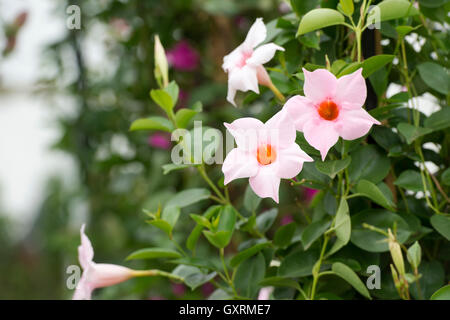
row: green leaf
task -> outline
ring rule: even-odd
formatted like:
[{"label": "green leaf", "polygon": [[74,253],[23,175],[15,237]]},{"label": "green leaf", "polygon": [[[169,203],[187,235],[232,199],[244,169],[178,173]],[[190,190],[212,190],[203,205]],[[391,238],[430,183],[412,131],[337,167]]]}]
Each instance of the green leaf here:
[{"label": "green leaf", "polygon": [[198,224],[206,228],[211,229],[211,224],[209,220],[203,216],[194,214],[190,214],[190,217]]},{"label": "green leaf", "polygon": [[150,95],[154,102],[160,106],[168,115],[172,112],[174,105],[172,98],[169,93],[161,89],[154,89],[150,91]]},{"label": "green leaf", "polygon": [[341,6],[343,11],[347,16],[351,16],[352,15],[354,11],[354,7],[353,0],[339,0]]},{"label": "green leaf", "polygon": [[294,235],[296,228],[296,224],[293,222],[288,224],[284,225],[277,229],[274,236],[273,241],[275,245],[282,248],[287,246],[290,244],[291,240]]},{"label": "green leaf", "polygon": [[236,289],[240,295],[245,297],[254,298],[256,295],[259,287],[258,283],[264,278],[266,265],[264,257],[261,252],[256,255],[250,258],[241,263],[238,267],[235,272],[234,281],[233,281]]},{"label": "green leaf", "polygon": [[244,197],[244,207],[250,212],[255,212],[259,205],[262,199],[256,195],[250,186],[251,185],[248,185],[245,192]]},{"label": "green leaf", "polygon": [[334,227],[337,239],[330,250],[327,254],[328,256],[338,251],[349,242],[351,234],[351,221],[349,213],[349,209],[347,201],[343,198],[342,198],[337,211],[335,221],[335,225]]},{"label": "green leaf", "polygon": [[186,108],[182,108],[178,110],[175,116],[175,123],[176,121],[178,127],[181,128],[186,128],[193,117],[197,114],[198,114],[198,111]]},{"label": "green leaf", "polygon": [[221,231],[213,232],[206,230],[202,232],[204,235],[211,244],[219,249],[224,248],[227,246],[231,238],[232,232],[228,231]]},{"label": "green leaf", "polygon": [[162,166],[163,172],[164,176],[165,175],[173,171],[178,170],[180,170],[191,167],[193,166],[189,164],[176,164],[170,163]]},{"label": "green leaf", "polygon": [[167,87],[163,89],[170,95],[172,102],[173,106],[175,106],[178,100],[179,94],[179,88],[176,82],[175,81],[171,81]]},{"label": "green leaf", "polygon": [[377,71],[389,63],[391,63],[395,57],[395,55],[381,54],[380,55],[376,55],[369,58],[363,61],[361,65],[363,69],[362,74],[364,78],[367,78],[375,72]]},{"label": "green leaf", "polygon": [[305,14],[300,22],[296,37],[315,30],[334,25],[342,24],[346,20],[342,14],[335,10],[327,8],[320,8],[312,10]]},{"label": "green leaf", "polygon": [[266,278],[259,282],[259,285],[263,287],[271,286],[280,287],[286,287],[293,288],[301,292],[301,288],[297,281],[287,278],[280,277],[276,276],[272,277]]},{"label": "green leaf", "polygon": [[398,131],[404,136],[408,144],[410,144],[415,140],[420,137],[432,132],[432,130],[428,128],[417,127],[408,123],[402,122],[397,125],[397,127]]},{"label": "green leaf", "polygon": [[269,246],[270,246],[270,242],[266,241],[257,244],[238,253],[231,259],[230,264],[233,268],[237,266],[245,260],[253,256],[259,252],[263,249]]},{"label": "green leaf", "polygon": [[422,253],[421,252],[421,248],[417,240],[413,245],[408,248],[407,253],[407,258],[410,264],[413,268],[413,269],[417,269],[419,267],[421,260]]},{"label": "green leaf", "polygon": [[216,261],[211,261],[202,257],[203,258],[191,257],[182,257],[182,258],[171,260],[167,262],[172,263],[178,265],[185,265],[197,267],[203,269],[211,270],[215,270],[217,271],[221,270],[221,266],[214,263]]},{"label": "green leaf", "polygon": [[163,231],[171,238],[172,236],[172,227],[168,222],[161,219],[156,219],[154,220],[150,220],[146,221],[147,223],[156,227]]},{"label": "green leaf", "polygon": [[209,198],[211,194],[209,190],[204,188],[191,188],[193,189],[188,189],[180,192],[170,199],[166,205],[166,207],[176,207],[183,208],[198,202]]},{"label": "green leaf", "polygon": [[418,171],[412,170],[405,170],[407,171],[403,171],[400,175],[394,182],[395,185],[403,188],[409,190],[417,192],[424,191],[421,175]]},{"label": "green leaf", "polygon": [[324,219],[312,223],[307,226],[304,230],[301,236],[301,241],[306,251],[326,230],[327,230],[331,223],[328,219]]},{"label": "green leaf", "polygon": [[385,210],[370,209],[363,211],[352,217],[352,225],[351,242],[358,247],[369,252],[385,252],[389,250],[386,236],[377,232],[368,229],[363,227],[363,223],[376,227],[383,230],[387,233],[387,229],[389,228],[393,229],[395,224],[397,227],[397,239],[399,243],[404,243],[412,233],[408,224],[401,216],[392,212]]},{"label": "green leaf", "polygon": [[352,161],[348,168],[349,175],[350,181],[356,182],[362,179],[368,180],[376,184],[382,181],[387,175],[390,169],[390,162],[386,155],[378,150],[374,145],[368,145],[361,147],[350,153]]},{"label": "green leaf", "polygon": [[421,77],[424,81],[430,88],[435,90],[445,95],[447,95],[449,91],[450,81],[450,77],[448,72],[445,68],[440,65],[433,62],[425,62],[417,66],[417,68]]},{"label": "green leaf", "polygon": [[156,116],[152,117],[146,118],[136,120],[131,124],[130,131],[147,130],[158,130],[162,131],[171,132],[174,130],[172,123],[167,119],[162,117]]},{"label": "green leaf", "polygon": [[[188,238],[186,243],[186,247],[190,250],[194,252],[196,244],[201,234],[204,227],[200,225],[196,225],[196,226],[191,233]],[[209,220],[221,210],[222,206],[218,205],[216,205],[211,207],[205,212],[203,216],[207,219]]]},{"label": "green leaf", "polygon": [[[430,261],[423,261],[419,268],[419,274],[423,275],[419,278],[419,281],[423,299],[430,299],[433,293],[445,284],[445,280],[446,276],[445,270],[443,266],[440,262],[436,260]],[[412,296],[416,299],[420,298],[416,283],[412,283],[410,286],[410,291]]]},{"label": "green leaf", "polygon": [[367,24],[372,24],[378,22],[386,21],[405,17],[410,16],[416,15],[420,12],[412,5],[412,3],[406,0],[385,0],[372,7],[367,16]]},{"label": "green leaf", "polygon": [[327,175],[333,180],[336,175],[336,174],[348,167],[351,162],[351,157],[347,157],[347,158],[340,160],[330,160],[322,162],[318,161],[315,162],[315,163],[317,170]]},{"label": "green leaf", "polygon": [[431,129],[435,131],[441,130],[450,127],[450,107],[445,107],[440,110],[432,114],[427,118],[425,119],[424,123],[425,127]]},{"label": "green leaf", "polygon": [[277,208],[273,208],[273,209],[268,210],[257,216],[256,221],[256,225],[258,229],[261,233],[265,233],[271,227],[275,220],[278,214],[278,210]]},{"label": "green leaf", "polygon": [[344,264],[339,262],[337,262],[332,264],[332,271],[337,275],[349,283],[355,289],[362,295],[369,299],[371,299],[369,292],[364,284],[353,270]]},{"label": "green leaf", "polygon": [[447,3],[449,1],[447,0],[419,0],[420,5],[429,8],[437,8]]},{"label": "green leaf", "polygon": [[439,289],[431,296],[430,300],[450,300],[450,285],[447,285]]},{"label": "green leaf", "polygon": [[450,216],[448,216],[440,214],[436,214],[432,216],[430,220],[431,224],[434,228],[437,231],[449,241],[450,241]]},{"label": "green leaf", "polygon": [[450,168],[448,168],[442,173],[441,177],[442,183],[445,185],[450,186]]},{"label": "green leaf", "polygon": [[163,220],[169,223],[173,230],[173,228],[178,220],[181,211],[179,207],[171,206],[167,206],[169,207],[165,207],[163,211],[161,216]]},{"label": "green leaf", "polygon": [[287,255],[284,260],[283,259],[280,266],[278,269],[278,276],[285,277],[303,277],[312,275],[312,270],[316,262],[319,257],[319,252],[314,250],[307,251],[295,251]]},{"label": "green leaf", "polygon": [[127,260],[147,259],[166,258],[180,258],[181,256],[178,252],[171,249],[159,248],[147,248],[145,249],[141,249],[134,252],[129,255],[126,259]]},{"label": "green leaf", "polygon": [[359,193],[367,197],[372,200],[376,203],[384,207],[389,210],[392,210],[394,205],[390,202],[376,185],[369,181],[365,180],[360,180],[356,188],[358,193]]},{"label": "green leaf", "polygon": [[362,67],[362,63],[360,62],[353,62],[351,63],[350,63],[340,71],[337,75],[338,79],[339,78],[345,75],[352,73]]},{"label": "green leaf", "polygon": [[172,272],[172,274],[180,277],[184,280],[182,281],[193,290],[205,283],[213,279],[217,274],[214,272],[207,274],[202,272],[199,268],[191,266],[183,265],[178,265]]}]

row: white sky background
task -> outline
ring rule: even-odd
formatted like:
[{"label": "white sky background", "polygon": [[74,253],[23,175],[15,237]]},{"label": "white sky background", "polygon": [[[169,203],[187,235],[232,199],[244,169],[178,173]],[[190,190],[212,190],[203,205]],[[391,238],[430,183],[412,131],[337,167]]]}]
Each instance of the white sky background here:
[{"label": "white sky background", "polygon": [[[42,50],[50,43],[60,38],[67,32],[63,18],[56,17],[52,11],[56,1],[52,0],[0,0],[0,20],[10,22],[23,10],[28,11],[28,20],[19,34],[15,51],[5,59],[0,58],[0,206],[14,221],[19,223],[19,230],[21,234],[25,232],[41,203],[46,181],[50,175],[62,175],[66,181],[73,181],[75,174],[75,166],[68,155],[48,150],[49,146],[57,139],[60,133],[54,120],[58,114],[57,107],[53,101],[33,93],[35,88],[34,84],[45,71],[42,64]],[[0,50],[4,47],[5,39],[0,38]],[[70,105],[70,100],[60,97],[65,103]]]}]

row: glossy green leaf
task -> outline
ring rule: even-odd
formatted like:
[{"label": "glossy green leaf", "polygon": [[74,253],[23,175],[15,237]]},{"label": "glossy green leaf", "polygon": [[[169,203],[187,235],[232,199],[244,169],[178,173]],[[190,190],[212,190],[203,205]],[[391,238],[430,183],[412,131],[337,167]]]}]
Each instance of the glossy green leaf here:
[{"label": "glossy green leaf", "polygon": [[256,219],[256,226],[261,233],[265,233],[266,231],[270,229],[270,228],[274,222],[278,214],[278,210],[277,208],[273,208],[273,209],[268,210],[258,215]]},{"label": "glossy green leaf", "polygon": [[351,234],[351,221],[349,213],[349,209],[347,201],[343,198],[340,203],[336,214],[335,223],[334,227],[337,239],[330,250],[326,255],[331,255],[339,250],[349,242]]},{"label": "glossy green leaf", "polygon": [[245,260],[253,256],[259,252],[263,249],[269,246],[270,246],[270,242],[266,241],[265,242],[259,243],[238,253],[231,259],[230,264],[233,268],[237,266]]},{"label": "glossy green leaf", "polygon": [[371,252],[385,252],[389,250],[385,235],[376,232],[363,227],[363,223],[370,225],[383,230],[387,233],[388,228],[393,230],[395,224],[397,228],[397,239],[400,243],[404,243],[412,233],[408,224],[401,216],[392,212],[385,210],[369,209],[364,211],[363,211],[352,217],[352,225],[351,242],[361,249]]},{"label": "glossy green leaf", "polygon": [[394,182],[395,185],[411,191],[419,192],[424,190],[421,175],[418,171],[412,170],[407,170],[402,172]]},{"label": "glossy green leaf", "polygon": [[163,172],[164,176],[165,175],[173,171],[178,170],[180,170],[191,167],[193,166],[189,164],[176,164],[170,163],[162,166]]},{"label": "glossy green leaf", "polygon": [[168,114],[171,112],[174,106],[174,102],[170,94],[162,89],[155,89],[150,91],[150,95],[154,102],[159,106]]},{"label": "glossy green leaf", "polygon": [[431,224],[436,231],[437,231],[449,241],[450,241],[450,216],[441,214],[440,215],[436,214],[430,218],[430,220]]},{"label": "glossy green leaf", "polygon": [[254,193],[254,192],[250,186],[250,184],[249,184],[246,189],[244,196],[244,207],[250,212],[255,212],[259,205],[262,199]]},{"label": "glossy green leaf", "polygon": [[216,271],[208,274],[202,272],[199,268],[191,266],[185,265],[178,265],[172,272],[172,274],[182,278],[184,283],[192,290],[194,290],[203,284],[211,280],[216,276]]},{"label": "glossy green leaf", "polygon": [[389,201],[377,186],[373,183],[369,181],[365,180],[360,180],[356,188],[357,192],[367,197],[376,203],[384,207],[389,210],[393,209],[394,204]]},{"label": "glossy green leaf", "polygon": [[350,16],[352,15],[354,11],[354,7],[353,0],[339,0],[339,2],[341,6],[342,10],[346,15]]},{"label": "glossy green leaf", "polygon": [[410,144],[418,138],[432,132],[432,130],[428,128],[418,127],[415,126],[408,123],[402,122],[397,125],[397,127],[398,131],[404,136],[408,144]]},{"label": "glossy green leaf", "polygon": [[172,227],[168,222],[161,219],[157,219],[153,220],[148,220],[147,223],[156,227],[163,231],[170,237],[172,237]]},{"label": "glossy green leaf", "polygon": [[301,241],[305,250],[306,250],[327,230],[331,223],[328,219],[324,219],[312,223],[307,226],[304,230],[301,237]]},{"label": "glossy green leaf", "polygon": [[273,277],[265,278],[259,282],[259,285],[263,287],[271,286],[278,287],[286,287],[293,288],[301,292],[301,288],[297,281],[287,278],[279,277],[275,276]]},{"label": "glossy green leaf", "polygon": [[441,130],[450,127],[450,107],[445,107],[440,110],[436,112],[435,112],[425,119],[424,123],[425,127],[435,131]]},{"label": "glossy green leaf", "polygon": [[207,231],[203,231],[203,234],[212,245],[220,249],[225,248],[228,244],[231,238],[232,232],[228,231],[221,231],[213,232],[206,230]]},{"label": "glossy green leaf", "polygon": [[368,14],[367,19],[368,24],[396,19],[416,15],[420,12],[412,5],[412,3],[406,0],[385,0],[372,7]]},{"label": "glossy green leaf", "polygon": [[147,130],[157,130],[161,131],[172,132],[174,129],[172,123],[167,119],[162,117],[156,116],[152,117],[146,118],[136,120],[131,124],[130,131]]},{"label": "glossy green leaf", "polygon": [[391,63],[395,57],[395,55],[384,54],[380,54],[368,58],[368,59],[364,60],[361,65],[363,69],[362,74],[364,78],[367,78],[374,73],[389,63]]},{"label": "glossy green leaf", "polygon": [[362,179],[368,180],[376,184],[382,181],[387,175],[390,169],[390,162],[384,153],[380,152],[374,145],[368,145],[361,147],[351,153],[352,161],[348,168],[349,175],[350,181],[356,182]]},{"label": "glossy green leaf", "polygon": [[337,262],[332,264],[332,271],[347,282],[354,288],[362,295],[369,299],[371,299],[370,293],[369,292],[365,285],[353,270],[343,263]]},{"label": "glossy green leaf", "polygon": [[259,288],[259,282],[264,278],[266,265],[264,257],[262,253],[258,253],[258,254],[246,260],[239,265],[235,272],[234,281],[233,281],[236,289],[240,295],[251,298],[255,298]]},{"label": "glossy green leaf", "polygon": [[412,267],[414,269],[418,268],[420,264],[421,260],[422,252],[421,248],[417,240],[413,245],[408,248],[407,253],[407,259]]},{"label": "glossy green leaf", "polygon": [[450,285],[447,285],[439,289],[431,296],[430,300],[450,300]]},{"label": "glossy green leaf", "polygon": [[441,180],[444,185],[449,186],[450,186],[450,168],[448,168],[442,173],[441,178]]},{"label": "glossy green leaf", "polygon": [[312,270],[319,256],[319,252],[314,250],[310,250],[306,251],[295,251],[286,256],[284,260],[282,260],[279,268],[278,269],[278,276],[285,277],[301,277],[308,276],[312,275]]},{"label": "glossy green leaf", "polygon": [[198,114],[198,111],[186,108],[182,108],[178,110],[175,116],[175,121],[178,127],[181,128],[186,128],[193,117],[197,114]]},{"label": "glossy green leaf", "polygon": [[327,8],[321,8],[319,9],[315,9],[310,11],[304,15],[301,21],[297,32],[297,36],[299,36],[312,31],[326,27],[343,23],[346,20],[342,14],[335,10]]},{"label": "glossy green leaf", "polygon": [[331,160],[320,162],[322,161],[316,161],[315,163],[317,170],[327,175],[332,179],[336,176],[336,174],[348,167],[351,162],[351,157],[347,157],[347,158],[340,160]]},{"label": "glossy green leaf", "polygon": [[435,90],[445,95],[449,94],[450,78],[448,71],[445,68],[438,64],[433,62],[425,62],[417,66],[417,68],[421,77],[424,81],[430,88]]},{"label": "glossy green leaf", "polygon": [[171,249],[159,248],[147,248],[145,249],[141,249],[134,252],[129,255],[126,259],[127,260],[147,259],[166,258],[180,258],[181,256],[178,252]]},{"label": "glossy green leaf", "polygon": [[295,232],[296,228],[296,224],[293,222],[279,227],[275,233],[273,240],[274,244],[279,247],[285,247],[289,245]]},{"label": "glossy green leaf", "polygon": [[[186,247],[190,250],[194,252],[196,244],[202,232],[204,227],[201,225],[196,225],[196,226],[191,233],[188,238],[186,243]],[[209,208],[208,209],[204,214],[205,219],[210,219],[220,211],[222,207],[220,205],[216,205]]]}]

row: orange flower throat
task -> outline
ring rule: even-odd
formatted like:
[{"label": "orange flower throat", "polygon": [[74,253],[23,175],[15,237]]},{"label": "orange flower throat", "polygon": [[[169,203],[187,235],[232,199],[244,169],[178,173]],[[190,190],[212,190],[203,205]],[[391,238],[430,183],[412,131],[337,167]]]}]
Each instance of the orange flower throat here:
[{"label": "orange flower throat", "polygon": [[339,114],[339,110],[338,106],[332,101],[330,100],[325,100],[319,105],[318,110],[319,115],[324,119],[329,121],[333,120],[337,118]]},{"label": "orange flower throat", "polygon": [[276,160],[276,152],[274,148],[269,144],[265,145],[265,144],[258,147],[257,152],[257,158],[258,162],[262,165],[268,165],[272,163]]}]

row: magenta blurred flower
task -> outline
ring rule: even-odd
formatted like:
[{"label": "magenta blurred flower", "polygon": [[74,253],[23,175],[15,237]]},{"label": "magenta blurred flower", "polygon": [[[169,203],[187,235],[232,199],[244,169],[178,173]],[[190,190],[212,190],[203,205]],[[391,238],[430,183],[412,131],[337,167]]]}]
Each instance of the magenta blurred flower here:
[{"label": "magenta blurred flower", "polygon": [[175,109],[184,108],[188,107],[189,95],[189,93],[181,89],[179,91],[178,101]]},{"label": "magenta blurred flower", "polygon": [[201,291],[204,297],[206,298],[210,296],[215,290],[215,288],[213,284],[209,282],[207,282],[201,287]]},{"label": "magenta blurred flower", "polygon": [[199,56],[196,50],[192,47],[189,44],[186,40],[182,40],[176,44],[173,48],[167,51],[167,57],[169,64],[178,70],[183,71],[191,71],[197,68],[199,63]]},{"label": "magenta blurred flower", "polygon": [[282,217],[281,222],[280,224],[283,225],[290,224],[288,223],[294,222],[293,216],[289,214],[290,215],[286,215]]},{"label": "magenta blurred flower", "polygon": [[305,193],[305,197],[307,201],[311,201],[315,195],[319,190],[314,189],[306,187],[304,189]]},{"label": "magenta blurred flower", "polygon": [[172,288],[172,292],[175,296],[180,297],[184,295],[186,291],[186,288],[184,284],[180,283],[173,283],[171,284]]},{"label": "magenta blurred flower", "polygon": [[170,149],[171,143],[168,135],[164,133],[158,133],[158,132],[149,136],[148,140],[148,144],[153,147],[166,150]]}]

